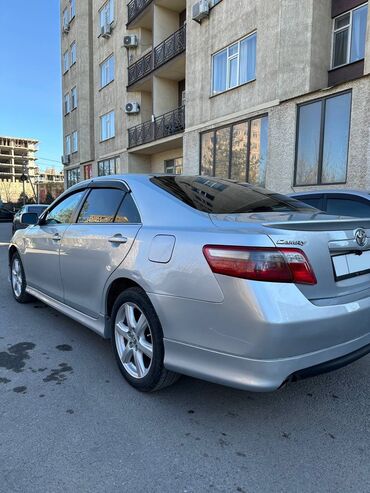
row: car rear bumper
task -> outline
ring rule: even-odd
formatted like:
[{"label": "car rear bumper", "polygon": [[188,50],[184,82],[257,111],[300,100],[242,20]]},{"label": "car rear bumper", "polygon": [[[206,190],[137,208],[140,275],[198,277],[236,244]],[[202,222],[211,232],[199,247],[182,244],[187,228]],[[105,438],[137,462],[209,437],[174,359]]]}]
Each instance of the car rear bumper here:
[{"label": "car rear bumper", "polygon": [[250,283],[229,278],[224,300],[221,304],[155,294],[149,294],[163,327],[165,342],[165,366],[169,369],[192,376],[235,387],[258,391],[270,391],[278,388],[286,381],[331,369],[362,356],[370,342],[370,296],[351,302],[327,306],[319,306],[312,303],[292,284]]},{"label": "car rear bumper", "polygon": [[165,339],[165,366],[170,370],[219,384],[225,385],[244,390],[259,392],[274,391],[287,382],[306,378],[337,369],[355,361],[370,352],[370,333],[363,337],[325,350],[290,358],[271,360],[259,360],[244,358],[187,345]]}]

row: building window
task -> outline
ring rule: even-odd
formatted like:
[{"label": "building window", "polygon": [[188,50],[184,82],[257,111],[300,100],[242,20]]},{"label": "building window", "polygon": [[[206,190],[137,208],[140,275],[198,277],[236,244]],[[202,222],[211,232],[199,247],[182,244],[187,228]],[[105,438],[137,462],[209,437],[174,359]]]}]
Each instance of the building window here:
[{"label": "building window", "polygon": [[256,61],[256,44],[257,34],[254,33],[217,53],[212,58],[212,94],[215,95],[238,86],[255,79]]},{"label": "building window", "polygon": [[365,54],[366,32],[368,7],[367,3],[359,7],[334,18],[333,31],[333,47],[332,68],[336,68],[349,63],[355,62],[364,58]]},{"label": "building window", "polygon": [[93,178],[92,177],[92,164],[88,164],[84,166],[84,178],[85,180]]},{"label": "building window", "polygon": [[268,116],[260,117],[237,123],[201,134],[201,175],[216,176],[222,178],[229,178],[242,182],[246,181],[253,184],[264,186],[265,182],[267,157],[268,139]]},{"label": "building window", "polygon": [[78,132],[76,131],[75,130],[72,134],[72,153],[74,153],[78,151]]},{"label": "building window", "polygon": [[71,108],[72,110],[76,109],[78,104],[77,93],[77,88],[76,86],[72,88],[71,93]]},{"label": "building window", "polygon": [[103,176],[115,174],[117,173],[118,163],[118,157],[117,157],[109,159],[98,162],[98,176]]},{"label": "building window", "polygon": [[80,169],[78,166],[77,168],[71,169],[66,171],[67,183],[67,188],[72,187],[70,186],[74,185],[79,182],[80,178]]},{"label": "building window", "polygon": [[67,72],[69,69],[69,54],[68,49],[63,55],[63,74]]},{"label": "building window", "polygon": [[346,183],[350,125],[351,101],[351,93],[347,92],[300,105],[298,108],[295,185],[310,185],[342,183]]},{"label": "building window", "polygon": [[102,28],[105,26],[112,24],[114,20],[114,0],[108,0],[101,9],[99,13],[100,15],[100,27]]},{"label": "building window", "polygon": [[76,62],[76,42],[73,42],[70,47],[70,64],[71,66],[75,64]]},{"label": "building window", "polygon": [[65,139],[65,151],[66,155],[70,155],[71,153],[71,135],[67,135]]},{"label": "building window", "polygon": [[115,59],[113,53],[111,56],[101,63],[100,67],[101,83],[101,88],[102,88],[114,80],[115,72]]},{"label": "building window", "polygon": [[72,20],[75,16],[75,0],[70,0],[70,20]]},{"label": "building window", "polygon": [[165,160],[165,163],[164,167],[165,173],[171,174],[175,174],[179,175],[183,173],[183,158],[181,157],[169,160]]},{"label": "building window", "polygon": [[70,111],[70,96],[68,92],[64,97],[64,115],[67,115]]},{"label": "building window", "polygon": [[115,113],[116,112],[112,111],[102,116],[101,117],[101,141],[104,141],[109,139],[115,137]]},{"label": "building window", "polygon": [[63,12],[63,29],[68,30],[70,19],[70,13],[68,8],[66,8]]}]

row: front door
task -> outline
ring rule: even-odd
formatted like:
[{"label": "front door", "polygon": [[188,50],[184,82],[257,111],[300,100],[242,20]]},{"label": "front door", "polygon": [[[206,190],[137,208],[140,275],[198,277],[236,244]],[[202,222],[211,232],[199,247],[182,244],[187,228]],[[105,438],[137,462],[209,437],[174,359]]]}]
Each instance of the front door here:
[{"label": "front door", "polygon": [[28,285],[59,301],[63,301],[63,292],[60,273],[59,251],[62,238],[73,219],[73,215],[85,192],[83,191],[78,191],[61,200],[51,209],[50,209],[40,225],[36,225],[28,229],[25,242],[24,268]]},{"label": "front door", "polygon": [[130,194],[120,189],[108,188],[92,188],[83,205],[76,222],[67,229],[62,239],[60,255],[62,281],[64,290],[64,299],[66,304],[96,319],[100,313],[102,296],[105,284],[110,276],[126,257],[141,226],[138,212]]}]

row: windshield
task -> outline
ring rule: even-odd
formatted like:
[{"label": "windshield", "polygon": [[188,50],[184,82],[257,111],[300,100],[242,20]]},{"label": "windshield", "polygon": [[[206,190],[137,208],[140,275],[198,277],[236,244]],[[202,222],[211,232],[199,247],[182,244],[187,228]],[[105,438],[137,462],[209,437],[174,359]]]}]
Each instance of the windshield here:
[{"label": "windshield", "polygon": [[221,179],[208,177],[192,176],[156,176],[151,178],[151,182],[158,186],[182,202],[197,210],[208,213],[217,214],[227,214],[267,212],[308,212],[316,211],[316,209],[295,199],[244,183]]}]

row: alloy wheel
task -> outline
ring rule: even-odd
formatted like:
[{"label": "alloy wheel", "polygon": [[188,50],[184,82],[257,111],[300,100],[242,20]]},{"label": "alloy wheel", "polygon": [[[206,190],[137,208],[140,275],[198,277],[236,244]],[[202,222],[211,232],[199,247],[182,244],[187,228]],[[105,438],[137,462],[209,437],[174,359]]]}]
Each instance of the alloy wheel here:
[{"label": "alloy wheel", "polygon": [[17,258],[15,258],[12,265],[11,275],[12,285],[16,297],[20,297],[22,292],[23,280],[22,268],[21,267],[20,260]]},{"label": "alloy wheel", "polygon": [[134,378],[141,379],[147,375],[151,367],[153,356],[153,341],[151,329],[147,319],[142,310],[136,304],[129,302],[125,302],[118,311],[115,322],[115,338],[118,355],[125,370]]}]

